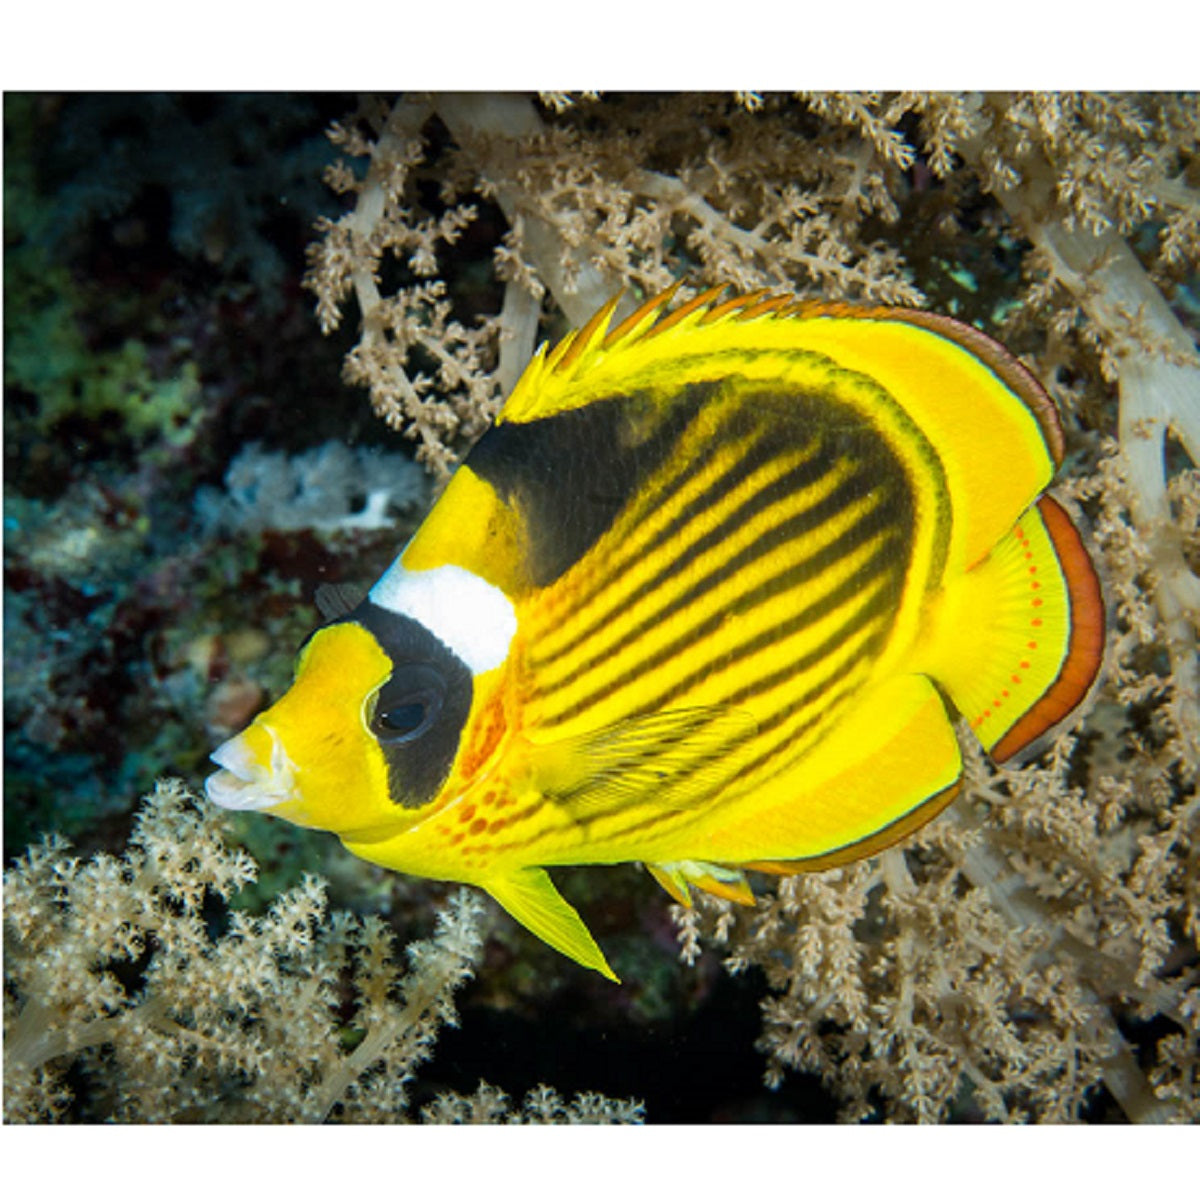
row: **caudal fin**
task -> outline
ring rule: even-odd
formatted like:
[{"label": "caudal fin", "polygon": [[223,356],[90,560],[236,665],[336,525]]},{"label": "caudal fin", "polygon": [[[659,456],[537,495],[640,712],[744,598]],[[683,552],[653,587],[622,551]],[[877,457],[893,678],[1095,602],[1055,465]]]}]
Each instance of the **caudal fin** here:
[{"label": "caudal fin", "polygon": [[996,762],[1005,760],[1065,719],[1086,696],[1102,664],[1105,629],[1104,603],[1097,575],[1080,535],[1060,504],[1046,495],[1027,511],[991,554],[962,579],[948,607],[935,676]]}]

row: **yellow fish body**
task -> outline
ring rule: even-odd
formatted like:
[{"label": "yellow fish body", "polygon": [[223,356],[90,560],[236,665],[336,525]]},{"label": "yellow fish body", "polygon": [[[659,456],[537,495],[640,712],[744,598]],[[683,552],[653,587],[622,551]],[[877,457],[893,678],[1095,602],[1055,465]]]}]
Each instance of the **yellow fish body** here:
[{"label": "yellow fish body", "polygon": [[610,332],[612,305],[548,353],[544,346],[414,537],[362,602],[318,630],[300,653],[294,686],[243,733],[216,750],[207,794],[219,805],[265,810],[298,824],[333,831],[355,855],[404,872],[479,885],[550,946],[615,979],[584,923],[551,884],[546,866],[643,861],[672,895],[687,903],[689,884],[753,904],[743,870],[804,871],[872,854],[931,818],[955,796],[962,769],[953,715],[963,715],[992,757],[1002,761],[1064,718],[1088,692],[1102,656],[1104,614],[1097,578],[1076,530],[1046,489],[1063,455],[1055,408],[1026,369],[986,336],[951,319],[911,310],[850,308],[748,296],[720,303],[712,291],[666,315],[660,296]]}]

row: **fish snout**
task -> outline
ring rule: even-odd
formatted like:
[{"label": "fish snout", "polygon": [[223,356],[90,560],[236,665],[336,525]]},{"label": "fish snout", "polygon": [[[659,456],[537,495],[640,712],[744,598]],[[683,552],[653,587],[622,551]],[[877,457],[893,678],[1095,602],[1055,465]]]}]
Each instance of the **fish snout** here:
[{"label": "fish snout", "polygon": [[276,730],[256,722],[241,733],[220,745],[209,757],[222,769],[209,776],[205,782],[205,790],[209,801],[227,809],[254,810],[266,809],[297,797],[295,782],[296,768],[287,755]]}]

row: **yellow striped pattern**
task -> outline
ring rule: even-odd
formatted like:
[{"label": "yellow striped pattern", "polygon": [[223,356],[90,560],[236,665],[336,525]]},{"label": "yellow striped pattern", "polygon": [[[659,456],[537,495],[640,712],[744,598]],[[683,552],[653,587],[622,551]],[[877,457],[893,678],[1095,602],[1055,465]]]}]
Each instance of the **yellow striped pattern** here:
[{"label": "yellow striped pattern", "polygon": [[860,420],[857,443],[845,454],[836,448],[847,432],[821,420],[830,411],[844,424],[852,412],[786,393],[769,399],[736,378],[697,412],[672,453],[587,554],[554,585],[530,597],[521,610],[520,702],[524,726],[534,744],[548,745],[658,713],[701,709],[746,714],[745,723],[729,725],[727,740],[710,739],[700,757],[679,753],[675,796],[664,781],[644,794],[615,791],[583,820],[574,812],[539,809],[540,834],[519,836],[522,858],[583,861],[628,857],[628,840],[671,836],[708,812],[715,799],[727,806],[796,766],[874,676],[894,642],[907,588],[920,600],[935,555],[914,567],[913,547],[938,539],[918,526],[918,509],[935,518],[940,508],[915,498],[935,491],[937,482],[913,479],[897,455]]}]

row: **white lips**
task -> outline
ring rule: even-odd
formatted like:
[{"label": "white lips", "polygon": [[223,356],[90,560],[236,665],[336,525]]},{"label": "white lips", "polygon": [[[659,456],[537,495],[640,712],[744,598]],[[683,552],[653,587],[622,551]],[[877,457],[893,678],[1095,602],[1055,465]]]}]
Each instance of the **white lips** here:
[{"label": "white lips", "polygon": [[263,766],[253,753],[245,734],[241,734],[223,743],[209,757],[223,769],[206,778],[205,789],[209,800],[221,807],[242,810],[259,810],[268,808],[295,797],[295,767],[288,757],[276,732],[268,726],[264,726],[273,741],[270,766]]}]

